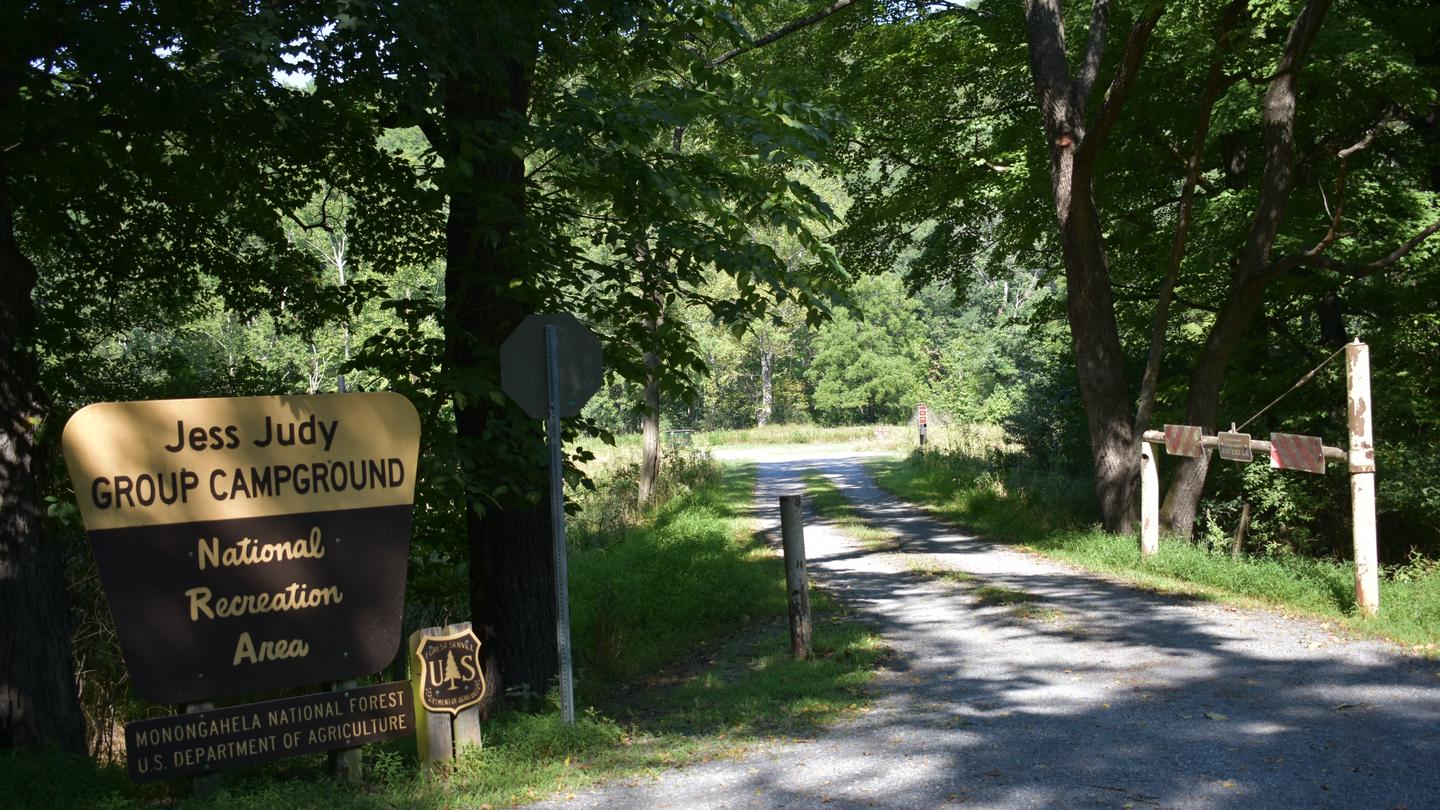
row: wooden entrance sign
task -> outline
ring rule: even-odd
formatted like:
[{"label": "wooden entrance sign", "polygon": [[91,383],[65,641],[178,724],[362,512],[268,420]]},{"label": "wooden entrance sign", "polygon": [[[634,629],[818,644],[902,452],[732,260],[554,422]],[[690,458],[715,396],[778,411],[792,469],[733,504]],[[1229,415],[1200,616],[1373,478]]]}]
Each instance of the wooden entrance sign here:
[{"label": "wooden entrance sign", "polygon": [[223,768],[255,764],[280,757],[357,747],[363,744],[409,736],[415,728],[409,685],[403,681],[202,711],[134,722],[124,727],[130,778],[137,782],[213,773]]},{"label": "wooden entrance sign", "polygon": [[386,667],[398,646],[412,515],[419,432],[417,412],[406,399],[391,392],[310,396],[201,399],[95,404],[80,410],[67,424],[63,438],[65,457],[130,674],[138,692],[153,703],[175,704],[369,675]]}]

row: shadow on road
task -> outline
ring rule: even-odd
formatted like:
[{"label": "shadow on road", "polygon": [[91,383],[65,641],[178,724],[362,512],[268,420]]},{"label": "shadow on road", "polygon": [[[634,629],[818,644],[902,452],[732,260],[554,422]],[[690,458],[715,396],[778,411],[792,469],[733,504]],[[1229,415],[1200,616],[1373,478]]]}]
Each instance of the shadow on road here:
[{"label": "shadow on road", "polygon": [[977,583],[1025,592],[1052,610],[1044,621],[1021,618],[1007,605],[983,604],[969,587],[934,581],[895,564],[883,565],[857,544],[817,542],[812,546],[811,574],[879,626],[900,652],[881,687],[890,692],[876,712],[813,747],[799,767],[825,772],[819,781],[774,766],[757,769],[736,786],[742,795],[764,796],[763,807],[812,806],[831,789],[826,807],[932,806],[949,801],[991,806],[1439,807],[1440,666],[1405,656],[1380,643],[1336,640],[1314,622],[1147,592],[1069,570],[946,527],[878,490],[858,460],[760,462],[756,516],[774,528],[776,495],[801,491],[805,472],[822,471],[848,495],[866,519],[900,536],[905,553],[928,555],[975,574]]}]

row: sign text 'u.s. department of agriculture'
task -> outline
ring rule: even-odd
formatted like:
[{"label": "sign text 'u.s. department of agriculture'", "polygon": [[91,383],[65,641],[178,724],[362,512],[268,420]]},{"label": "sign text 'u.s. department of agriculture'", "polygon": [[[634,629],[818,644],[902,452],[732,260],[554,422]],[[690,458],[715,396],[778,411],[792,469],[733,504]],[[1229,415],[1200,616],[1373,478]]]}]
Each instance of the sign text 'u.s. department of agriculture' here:
[{"label": "sign text 'u.s. department of agriculture'", "polygon": [[400,681],[133,722],[124,728],[130,777],[135,782],[195,775],[286,757],[357,746],[412,735],[416,727],[409,683]]}]

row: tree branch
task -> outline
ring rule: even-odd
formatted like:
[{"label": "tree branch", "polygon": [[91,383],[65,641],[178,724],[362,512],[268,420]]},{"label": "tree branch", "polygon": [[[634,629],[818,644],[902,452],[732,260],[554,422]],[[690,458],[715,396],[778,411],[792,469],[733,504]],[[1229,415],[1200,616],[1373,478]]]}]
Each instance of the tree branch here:
[{"label": "tree branch", "polygon": [[1263,270],[1285,211],[1286,202],[1292,186],[1297,72],[1327,13],[1332,0],[1307,0],[1291,28],[1277,69],[1267,89],[1262,106],[1265,158],[1259,199],[1250,231],[1240,253],[1239,273],[1242,278]]},{"label": "tree branch", "polygon": [[1075,161],[1077,175],[1088,175],[1095,159],[1117,120],[1129,90],[1137,75],[1148,40],[1165,8],[1164,3],[1155,5],[1135,23],[1127,40],[1121,64],[1114,75],[1092,125],[1088,127],[1085,137],[1081,140]]},{"label": "tree branch", "polygon": [[835,1],[803,17],[798,18],[770,32],[713,59],[708,63],[712,67],[717,67],[743,54],[772,43],[815,24],[841,10],[854,4],[857,0],[833,0]]},{"label": "tree branch", "polygon": [[1062,138],[1074,141],[1076,124],[1069,90],[1073,86],[1066,57],[1066,41],[1063,20],[1057,0],[1025,0],[1025,10],[1029,59],[1038,97],[1043,126],[1048,140],[1053,143]]},{"label": "tree branch", "polygon": [[1214,107],[1225,84],[1224,61],[1230,50],[1230,33],[1236,29],[1249,0],[1233,0],[1223,12],[1216,31],[1216,45],[1200,104],[1200,112],[1192,139],[1190,156],[1182,159],[1187,169],[1179,202],[1176,228],[1152,324],[1151,339],[1137,404],[1134,435],[1141,435],[1148,429],[1154,408],[1165,345],[1169,310],[1186,250],[1196,187],[1201,178],[1201,165]]},{"label": "tree branch", "polygon": [[[1339,228],[1344,209],[1349,157],[1369,147],[1384,130],[1390,119],[1390,112],[1365,134],[1360,140],[1348,147],[1343,148],[1337,151],[1338,164],[1336,176],[1336,203],[1331,215],[1331,222],[1327,232],[1318,243],[1308,250],[1305,255],[1317,255],[1328,249],[1338,238],[1340,234]],[[1282,269],[1277,266],[1276,270]]]},{"label": "tree branch", "polygon": [[[1160,148],[1168,153],[1182,169],[1186,170],[1187,176],[1191,158],[1182,152],[1179,147],[1151,126],[1147,131],[1151,140]],[[1198,186],[1212,196],[1218,192],[1213,182],[1200,175],[1195,179]],[[1204,99],[1209,97],[1209,82],[1207,78],[1206,90],[1202,92],[1202,105],[1204,105]],[[1205,116],[1209,115],[1208,108],[1203,108]],[[1181,198],[1177,197],[1169,200],[1173,203]]]},{"label": "tree branch", "polygon": [[1108,0],[1093,0],[1088,42],[1079,73],[1075,80],[1073,103],[1082,116],[1098,73],[1103,56],[1108,26]]},{"label": "tree branch", "polygon": [[1437,220],[1385,256],[1370,262],[1361,264],[1344,262],[1322,254],[1305,253],[1286,257],[1276,262],[1271,269],[1271,273],[1278,273],[1297,266],[1316,267],[1356,277],[1364,277],[1385,271],[1407,255],[1432,235],[1440,231],[1440,220]]}]

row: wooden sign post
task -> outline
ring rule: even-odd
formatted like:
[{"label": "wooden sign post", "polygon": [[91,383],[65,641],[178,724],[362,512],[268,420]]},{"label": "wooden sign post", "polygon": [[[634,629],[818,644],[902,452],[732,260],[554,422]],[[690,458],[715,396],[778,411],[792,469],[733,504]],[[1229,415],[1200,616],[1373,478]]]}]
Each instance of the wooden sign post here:
[{"label": "wooden sign post", "polygon": [[1141,556],[1153,556],[1159,552],[1159,497],[1158,468],[1154,447],[1143,440],[1140,445],[1141,460],[1142,498]]},{"label": "wooden sign post", "polygon": [[1348,469],[1350,475],[1357,606],[1361,613],[1368,616],[1377,615],[1379,607],[1378,564],[1376,526],[1374,442],[1370,386],[1370,368],[1368,346],[1358,340],[1346,346],[1348,423],[1349,432]]},{"label": "wooden sign post", "polygon": [[452,760],[468,745],[482,746],[479,706],[487,692],[480,642],[469,621],[441,627],[430,627],[415,631],[409,638],[411,672],[410,681],[414,696],[418,748],[421,762],[428,766],[442,765]]},{"label": "wooden sign post", "polygon": [[799,495],[780,496],[782,546],[785,570],[792,653],[796,660],[806,660],[812,656],[812,629],[804,540],[803,509],[803,497]]}]

